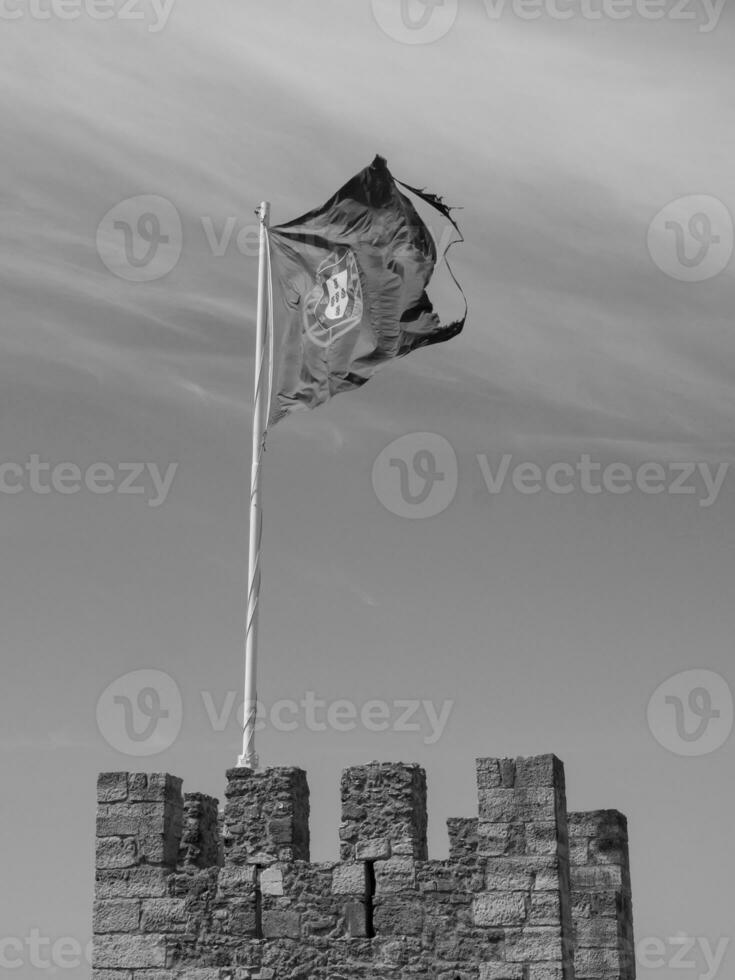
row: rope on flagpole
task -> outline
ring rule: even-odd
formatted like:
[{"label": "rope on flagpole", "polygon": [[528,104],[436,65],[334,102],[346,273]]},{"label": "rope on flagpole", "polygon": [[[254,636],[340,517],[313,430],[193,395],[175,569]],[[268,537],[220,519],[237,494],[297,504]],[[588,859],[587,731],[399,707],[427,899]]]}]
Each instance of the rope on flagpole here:
[{"label": "rope on flagpole", "polygon": [[[260,500],[262,466],[267,429],[269,406],[273,383],[272,279],[270,264],[270,249],[268,232],[269,202],[262,202],[256,212],[260,220],[258,285],[256,317],[255,387],[253,419],[249,519],[248,583],[245,651],[244,718],[242,752],[238,759],[237,766],[257,770],[259,761],[255,746],[255,730],[257,715],[257,658],[258,620],[261,574],[262,510]],[[267,393],[265,389],[266,373],[266,357],[268,362]]]},{"label": "rope on flagpole", "polygon": [[273,302],[273,289],[270,234],[267,222],[264,226],[266,249],[267,277],[268,305],[267,330],[269,345],[269,373],[268,386],[266,427],[264,434],[264,444],[263,448],[265,451],[265,440],[267,436],[270,408],[274,382],[274,368],[275,364],[274,347]]}]

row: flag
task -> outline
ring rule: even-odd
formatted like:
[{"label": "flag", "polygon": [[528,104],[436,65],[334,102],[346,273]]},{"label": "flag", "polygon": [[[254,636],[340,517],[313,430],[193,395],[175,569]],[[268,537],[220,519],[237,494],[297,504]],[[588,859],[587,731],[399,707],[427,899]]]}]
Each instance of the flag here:
[{"label": "flag", "polygon": [[399,184],[450,220],[462,241],[458,226],[440,198],[394,180],[384,159],[377,155],[372,164],[353,177],[323,206],[289,222],[268,230],[276,282],[273,316],[278,343],[275,383],[272,387],[269,420],[271,425],[296,408],[315,408],[334,395],[363,385],[382,364],[422,347],[451,339],[462,331],[468,309],[459,320],[442,325],[425,291],[439,259],[445,259],[446,247],[440,256],[431,232],[408,197],[399,190]]}]

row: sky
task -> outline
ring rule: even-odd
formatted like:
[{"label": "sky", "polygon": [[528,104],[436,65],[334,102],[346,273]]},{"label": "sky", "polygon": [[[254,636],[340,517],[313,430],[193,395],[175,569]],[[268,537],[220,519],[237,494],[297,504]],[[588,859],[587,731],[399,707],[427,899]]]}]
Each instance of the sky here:
[{"label": "sky", "polygon": [[[431,856],[446,856],[445,818],[475,814],[474,758],[555,753],[565,762],[569,809],[618,808],[629,817],[635,921],[641,978],[723,980],[733,972],[731,815],[735,804],[732,727],[735,362],[732,11],[700,0],[619,0],[411,3],[323,0],[123,2],[5,0],[1,11],[2,215],[0,238],[0,490],[2,670],[0,733],[2,864],[0,931],[15,977],[89,976],[87,963],[67,964],[91,936],[95,781],[98,770],[167,771],[220,798],[239,749],[257,250],[253,247],[254,207],[267,198],[276,224],[318,205],[380,152],[398,179],[442,194],[456,211],[466,241],[451,253],[470,308],[462,336],[389,365],[363,388],[278,424],[269,435],[265,464],[259,692],[267,718],[257,741],[262,765],[302,765],[311,779],[313,858],[336,859],[340,770],[375,759],[417,761],[428,769]],[[683,966],[675,960],[684,935],[694,942]],[[438,297],[452,313],[457,298],[441,283]],[[66,959],[53,942],[71,940]]]}]

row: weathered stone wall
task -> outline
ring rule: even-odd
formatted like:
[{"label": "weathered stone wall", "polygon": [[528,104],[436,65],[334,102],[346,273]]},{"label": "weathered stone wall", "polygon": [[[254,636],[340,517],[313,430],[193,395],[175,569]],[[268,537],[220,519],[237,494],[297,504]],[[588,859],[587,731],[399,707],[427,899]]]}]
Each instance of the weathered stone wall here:
[{"label": "weathered stone wall", "polygon": [[627,826],[626,818],[616,810],[569,814],[572,904],[575,933],[575,970],[577,980],[634,980],[635,970],[632,905]]},{"label": "weathered stone wall", "polygon": [[426,778],[417,765],[372,763],[343,773],[339,862],[309,863],[309,799],[305,772],[295,768],[228,771],[224,819],[217,821],[217,801],[199,794],[181,795],[181,781],[165,774],[102,773],[98,785],[97,878],[94,913],[94,980],[297,980],[574,980],[575,964],[578,980],[633,980],[632,927],[625,819],[614,811],[567,816],[563,766],[553,755],[525,759],[479,759],[477,765],[479,817],[449,820],[450,856],[446,862],[426,859]]}]

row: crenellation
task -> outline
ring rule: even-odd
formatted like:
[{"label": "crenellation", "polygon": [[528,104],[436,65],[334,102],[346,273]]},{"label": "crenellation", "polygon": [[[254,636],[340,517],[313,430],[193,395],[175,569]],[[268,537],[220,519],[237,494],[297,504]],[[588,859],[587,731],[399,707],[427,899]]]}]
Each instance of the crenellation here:
[{"label": "crenellation", "polygon": [[280,861],[309,860],[309,791],[305,772],[295,767],[281,767],[255,772],[245,768],[228,769],[223,831],[225,864],[251,863],[265,865]]},{"label": "crenellation", "polygon": [[342,780],[341,861],[311,863],[309,859],[309,790],[304,771],[289,766],[257,772],[229,769],[223,816],[214,798],[196,793],[181,794],[181,781],[165,774],[102,773],[98,782],[97,881],[94,908],[94,980],[279,980],[295,976],[317,980],[573,980],[597,980],[634,980],[626,822],[616,810],[567,815],[563,765],[549,754],[529,759],[479,759],[477,764],[478,816],[448,820],[449,860],[429,860],[426,845],[426,778],[418,765],[374,763],[345,770]]},{"label": "crenellation", "polygon": [[575,933],[575,966],[578,980],[635,980],[635,962],[627,819],[616,810],[569,813],[570,858],[571,862],[571,896]]},{"label": "crenellation", "polygon": [[182,834],[177,864],[181,866],[196,868],[204,868],[222,864],[223,856],[220,844],[220,829],[217,799],[200,793],[185,793],[183,801]]},{"label": "crenellation", "polygon": [[458,863],[476,863],[477,859],[479,842],[478,823],[478,818],[448,818],[447,823],[447,829],[449,841],[449,860]]},{"label": "crenellation", "polygon": [[344,772],[341,780],[342,824],[340,829],[341,859],[384,860],[394,855],[410,856],[418,860],[427,858],[427,835],[426,778],[424,770],[416,764],[372,763],[368,765],[350,768]]},{"label": "crenellation", "polygon": [[101,872],[117,871],[145,866],[175,868],[181,839],[183,803],[181,796],[181,780],[167,775],[122,774],[102,773],[98,780],[98,802],[96,848],[96,869]]}]

